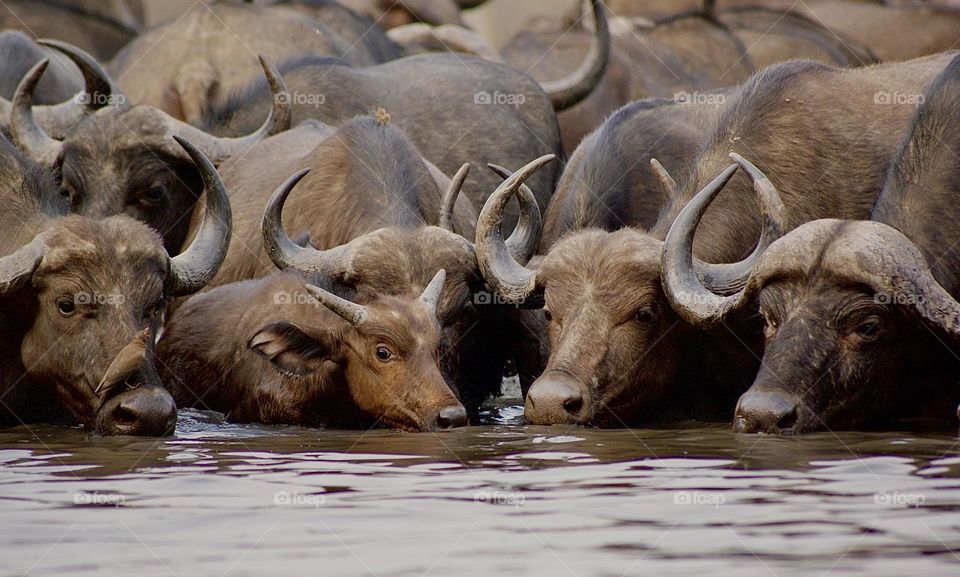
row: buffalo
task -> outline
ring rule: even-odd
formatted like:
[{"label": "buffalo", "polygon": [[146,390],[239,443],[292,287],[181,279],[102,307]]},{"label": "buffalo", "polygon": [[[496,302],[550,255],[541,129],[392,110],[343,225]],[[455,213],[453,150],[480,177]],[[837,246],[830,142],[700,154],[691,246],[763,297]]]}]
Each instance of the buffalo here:
[{"label": "buffalo", "polygon": [[[285,6],[259,6],[220,2],[209,5],[197,5],[176,21],[158,26],[140,35],[116,55],[108,68],[132,102],[157,108],[176,118],[197,125],[210,110],[258,77],[261,71],[256,56],[261,55],[274,63],[305,55],[326,55],[344,63],[359,66],[372,66],[400,56],[399,48],[371,23],[365,25],[349,21],[356,16],[335,2],[325,2],[323,14],[336,28],[303,13]],[[310,11],[315,15],[321,16],[319,9]]]},{"label": "buffalo", "polygon": [[793,433],[874,425],[896,418],[951,419],[959,397],[953,379],[942,376],[956,373],[955,354],[960,287],[953,214],[959,192],[954,152],[960,144],[956,122],[960,115],[960,60],[957,56],[928,90],[894,159],[885,184],[868,221],[826,219],[807,223],[774,242],[750,271],[743,289],[731,295],[716,295],[697,282],[689,267],[689,247],[698,219],[678,217],[667,241],[666,253],[677,256],[663,262],[677,272],[664,278],[680,302],[678,309],[687,321],[699,326],[717,323],[725,318],[759,311],[765,323],[765,347],[760,369],[750,389],[738,401],[733,428],[740,432]]},{"label": "buffalo", "polygon": [[[733,180],[705,215],[694,245],[699,259],[727,264],[715,270],[706,264],[698,265],[717,291],[734,290],[747,263],[740,262],[756,245],[764,222],[747,180],[732,178],[727,154],[741,150],[766,172],[773,173],[786,206],[785,231],[809,220],[828,217],[865,218],[876,200],[889,162],[917,103],[887,96],[892,93],[919,94],[953,57],[948,54],[909,62],[854,69],[839,69],[812,62],[791,62],[766,69],[744,84],[703,143],[692,168],[675,181],[664,173],[669,200],[648,232],[629,227],[612,232],[589,229],[568,233],[553,245],[536,267],[529,268],[512,261],[501,246],[498,207],[485,206],[477,227],[478,261],[487,281],[507,300],[537,307],[545,302],[549,320],[550,357],[544,374],[531,386],[526,402],[527,419],[534,423],[586,423],[617,427],[676,410],[712,415],[732,404],[755,373],[762,340],[752,324],[709,332],[696,330],[675,313],[660,278],[660,261],[667,230],[688,201],[719,174]],[[760,171],[749,171],[755,181]]]},{"label": "buffalo", "polygon": [[[497,335],[511,324],[510,310],[477,297],[486,289],[477,267],[474,245],[456,231],[472,236],[475,219],[467,199],[457,199],[468,169],[462,168],[452,180],[440,178],[398,127],[391,125],[382,111],[379,118],[361,117],[333,129],[311,122],[262,142],[245,157],[224,167],[226,181],[239,183],[232,200],[237,214],[236,234],[215,289],[190,299],[177,310],[160,345],[161,360],[171,369],[163,378],[182,405],[206,406],[229,414],[233,419],[312,424],[370,424],[378,421],[402,428],[421,430],[466,424],[467,414],[454,409],[462,404],[475,419],[480,402],[499,391],[503,367],[519,337]],[[514,257],[526,263],[538,245],[539,211],[531,191],[511,177],[500,185],[510,197],[520,192],[522,218],[508,245]],[[266,185],[276,188],[259,227]],[[240,331],[223,320],[242,315]],[[296,172],[293,178],[278,183],[283,171]],[[388,381],[379,393],[374,385],[377,378]],[[288,273],[269,275],[275,266]],[[381,345],[391,354],[379,359]]]},{"label": "buffalo", "polygon": [[99,6],[91,6],[92,2],[83,1],[71,6],[69,1],[45,0],[9,0],[4,2],[4,9],[0,15],[0,30],[18,30],[35,37],[54,38],[74,45],[93,55],[100,61],[107,61],[119,50],[137,36],[137,30],[113,15],[108,14],[103,2],[98,2]]},{"label": "buffalo", "polygon": [[211,162],[187,140],[176,139],[195,163],[208,196],[204,221],[195,239],[183,253],[169,258],[157,233],[141,222],[122,215],[99,220],[68,214],[68,207],[49,172],[26,159],[5,139],[0,140],[5,231],[0,251],[0,311],[2,334],[2,390],[4,408],[0,422],[6,425],[58,420],[79,423],[103,435],[164,435],[172,432],[177,416],[173,399],[160,383],[155,367],[154,338],[161,328],[167,298],[192,294],[212,278],[222,261],[230,234],[230,208],[226,193]]},{"label": "buffalo", "polygon": [[[63,43],[41,42],[69,55],[76,62],[85,62],[88,75],[99,79],[97,87],[85,101],[76,100],[57,107],[56,119],[72,119],[72,124],[61,120],[56,123],[61,134],[46,131],[41,113],[35,116],[32,103],[34,91],[47,66],[47,59],[38,63],[20,84],[11,107],[9,129],[13,142],[35,160],[58,171],[62,190],[74,212],[93,218],[124,214],[140,219],[162,234],[168,252],[178,252],[185,240],[191,214],[202,190],[202,182],[189,156],[172,143],[170,136],[176,134],[189,139],[216,165],[265,137],[289,127],[289,102],[277,96],[261,127],[241,137],[216,137],[178,120],[151,106],[132,106],[124,95],[112,86],[102,69],[87,55]],[[262,59],[261,64],[275,95],[284,93],[283,80],[272,66]]]},{"label": "buffalo", "polygon": [[[406,57],[377,66],[358,69],[328,58],[307,57],[278,65],[292,96],[293,123],[312,118],[334,126],[382,107],[390,112],[393,124],[403,129],[424,156],[446,174],[454,174],[462,163],[507,165],[519,159],[562,153],[555,111],[572,106],[590,94],[605,69],[609,53],[609,32],[601,1],[591,2],[597,25],[589,56],[574,73],[540,85],[516,70],[503,65],[460,54],[428,54]],[[265,83],[257,81],[211,114],[201,127],[211,133],[240,134],[250,131],[267,100]],[[479,207],[500,182],[495,174],[478,174],[465,185],[464,194]],[[541,207],[547,207],[559,170],[549,165],[529,183]],[[516,216],[510,211],[507,222],[512,223]],[[495,133],[478,129],[495,126]]]}]

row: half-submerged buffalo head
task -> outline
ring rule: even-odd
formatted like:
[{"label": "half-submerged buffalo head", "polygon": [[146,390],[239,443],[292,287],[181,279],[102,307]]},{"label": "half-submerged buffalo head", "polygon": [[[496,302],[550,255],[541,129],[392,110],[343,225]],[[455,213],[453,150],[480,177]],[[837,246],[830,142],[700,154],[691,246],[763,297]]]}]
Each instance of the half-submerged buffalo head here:
[{"label": "half-submerged buffalo head", "polygon": [[[154,338],[161,327],[167,297],[188,295],[200,289],[213,277],[222,262],[229,240],[231,219],[229,201],[214,167],[204,155],[183,139],[177,139],[196,164],[208,194],[203,227],[187,250],[177,256],[169,258],[156,231],[124,215],[96,221],[76,214],[54,219],[30,243],[0,260],[0,297],[21,308],[17,316],[23,323],[19,357],[26,374],[21,387],[36,383],[50,388],[78,422],[105,435],[163,435],[171,433],[176,422],[176,409],[172,398],[161,385],[154,364]],[[44,402],[32,397],[31,403]]]},{"label": "half-submerged buffalo head", "polygon": [[[535,308],[542,305],[548,320],[550,355],[544,372],[532,385],[526,398],[525,417],[532,424],[587,424],[606,427],[624,426],[647,414],[675,388],[682,362],[681,348],[693,330],[672,311],[670,297],[662,288],[660,265],[664,243],[643,230],[627,228],[612,233],[593,229],[570,233],[559,240],[534,269],[512,260],[501,238],[502,209],[508,198],[494,193],[483,208],[477,227],[478,262],[487,282],[507,300]],[[766,229],[755,251],[742,262],[720,265],[696,264],[697,268],[715,287],[734,286],[774,236]],[[754,182],[768,182],[752,164],[737,155],[735,161],[699,193],[713,195],[719,193],[741,165]]]},{"label": "half-submerged buffalo head", "polygon": [[444,285],[445,271],[440,270],[421,294],[413,299],[394,296],[378,296],[361,306],[308,283],[305,287],[317,301],[345,321],[326,327],[301,326],[296,323],[284,321],[268,325],[255,334],[247,346],[265,357],[283,372],[301,376],[317,372],[327,362],[333,363],[341,368],[351,398],[362,412],[385,424],[406,430],[427,431],[460,427],[468,424],[466,411],[446,383],[439,369],[437,355],[439,350],[441,331],[436,314],[436,307]]},{"label": "half-submerged buffalo head", "polygon": [[745,275],[742,288],[722,294],[703,285],[691,264],[691,247],[696,226],[711,198],[697,197],[677,219],[667,238],[664,261],[664,282],[679,314],[694,326],[711,326],[739,313],[761,313],[765,323],[765,346],[761,367],[750,389],[742,395],[735,410],[734,427],[737,432],[800,433],[821,429],[857,427],[893,414],[901,403],[915,404],[920,394],[905,394],[904,387],[913,370],[934,358],[927,353],[937,348],[936,339],[951,342],[960,331],[960,305],[938,284],[918,248],[898,230],[879,222],[824,219],[806,223],[771,244]]}]

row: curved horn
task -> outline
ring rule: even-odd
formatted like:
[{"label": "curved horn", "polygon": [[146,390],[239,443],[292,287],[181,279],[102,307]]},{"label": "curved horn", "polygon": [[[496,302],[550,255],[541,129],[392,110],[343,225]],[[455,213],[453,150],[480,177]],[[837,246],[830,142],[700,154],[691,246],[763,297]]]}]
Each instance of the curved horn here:
[{"label": "curved horn", "polygon": [[109,76],[93,56],[72,44],[52,39],[38,39],[37,43],[57,51],[69,58],[80,71],[84,80],[86,98],[76,98],[70,102],[76,103],[78,108],[84,108],[92,111],[107,105],[112,97],[119,104],[127,102],[125,96],[119,88],[113,85]]},{"label": "curved horn", "polygon": [[201,176],[206,193],[205,212],[201,227],[195,238],[187,249],[175,257],[169,259],[169,271],[165,291],[168,296],[185,296],[198,291],[211,281],[218,271],[226,255],[231,240],[232,219],[230,203],[226,190],[213,164],[195,147],[185,139],[175,136],[176,141],[184,149],[194,162]]},{"label": "curved horn", "polygon": [[470,163],[464,163],[454,176],[442,197],[438,223],[438,227],[448,231],[453,232],[453,224],[452,220],[457,199],[470,169]]},{"label": "curved horn", "polygon": [[29,282],[34,272],[39,265],[44,255],[45,241],[45,235],[41,233],[34,237],[32,241],[11,254],[0,258],[0,295],[6,294],[24,286]]},{"label": "curved horn", "polygon": [[303,247],[294,242],[287,234],[282,225],[282,211],[287,198],[297,183],[309,173],[309,169],[304,169],[287,178],[274,192],[267,204],[261,224],[263,246],[275,266],[281,270],[291,269],[304,274],[318,273],[322,275],[329,276],[340,270],[340,264],[349,250],[344,246],[324,251],[317,250],[309,246]]},{"label": "curved horn", "polygon": [[445,268],[438,271],[419,297],[420,301],[436,314],[438,303],[443,289],[446,276]]},{"label": "curved horn", "polygon": [[[706,325],[723,320],[727,314],[743,305],[748,299],[750,291],[746,287],[750,274],[758,263],[767,247],[781,235],[784,219],[784,207],[777,191],[759,169],[738,155],[730,154],[737,163],[730,166],[700,191],[684,208],[671,227],[664,242],[661,270],[661,279],[667,299],[678,314],[688,322],[695,325]],[[711,203],[734,174],[739,166],[745,169],[753,182],[763,216],[763,228],[757,246],[749,257],[740,262],[724,265],[700,265],[698,272],[693,259],[693,241],[697,226]],[[721,295],[718,286],[739,287],[735,294]]]},{"label": "curved horn", "polygon": [[763,172],[754,165],[736,153],[730,153],[730,157],[747,173],[752,182],[760,204],[762,217],[761,234],[756,246],[748,257],[736,263],[724,264],[708,264],[700,262],[696,263],[699,274],[708,290],[720,294],[734,294],[742,289],[754,267],[758,264],[767,248],[776,240],[781,237],[786,226],[784,206],[777,190]]},{"label": "curved horn", "polygon": [[[519,216],[517,224],[513,232],[506,241],[506,245],[514,259],[525,266],[535,254],[539,247],[542,231],[542,215],[536,197],[527,185],[521,183],[517,196],[519,207]],[[488,167],[504,179],[510,177],[512,172],[498,165],[488,164]]]},{"label": "curved horn", "polygon": [[39,124],[55,137],[61,137],[84,117],[108,105],[114,105],[121,108],[129,107],[128,101],[124,93],[112,83],[110,77],[93,56],[77,47],[65,42],[49,39],[40,39],[37,43],[57,51],[69,58],[80,71],[84,80],[84,91],[70,100],[55,106],[39,108],[36,113]]},{"label": "curved horn", "polygon": [[550,98],[556,112],[564,110],[578,103],[587,97],[599,83],[605,73],[609,60],[611,39],[607,19],[603,5],[602,0],[591,0],[592,8],[595,20],[595,29],[594,38],[586,59],[577,70],[565,78],[551,82],[544,82],[540,85]]},{"label": "curved horn", "polygon": [[216,166],[231,156],[244,151],[257,142],[267,137],[289,129],[292,117],[291,99],[284,80],[278,70],[261,55],[259,60],[271,88],[272,98],[272,108],[263,124],[251,134],[240,137],[216,137],[187,123],[173,118],[163,112],[169,133],[179,135],[193,142]]},{"label": "curved horn", "polygon": [[[73,62],[80,71],[84,80],[84,91],[71,99],[56,105],[48,106],[33,106],[33,112],[39,126],[43,127],[44,131],[55,138],[60,138],[85,116],[111,103],[124,104],[128,101],[119,89],[112,86],[109,76],[91,55],[70,44],[54,40],[37,40],[37,43],[63,53]],[[0,115],[10,119],[13,104],[0,97]],[[33,94],[31,89],[30,101],[32,104]]]},{"label": "curved horn", "polygon": [[315,299],[321,304],[351,324],[355,326],[364,322],[368,316],[367,308],[337,296],[314,285],[310,284],[305,284],[306,288]]},{"label": "curved horn", "polygon": [[12,141],[22,150],[37,162],[50,166],[56,165],[62,153],[63,146],[62,142],[50,137],[38,123],[33,114],[33,94],[40,79],[49,64],[49,59],[43,59],[34,66],[21,81],[16,90],[10,114],[10,121],[9,128]]},{"label": "curved horn", "polygon": [[527,268],[515,260],[502,235],[503,210],[523,182],[543,166],[555,159],[554,155],[546,155],[529,163],[508,177],[491,195],[487,200],[478,219],[476,234],[476,255],[478,266],[487,283],[507,300],[514,302],[521,302],[527,299],[537,288],[538,283],[537,272]]}]

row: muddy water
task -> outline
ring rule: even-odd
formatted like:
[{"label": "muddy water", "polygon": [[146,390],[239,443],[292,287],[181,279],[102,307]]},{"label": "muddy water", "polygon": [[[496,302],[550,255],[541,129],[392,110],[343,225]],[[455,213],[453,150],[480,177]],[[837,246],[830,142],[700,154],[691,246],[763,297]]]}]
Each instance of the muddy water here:
[{"label": "muddy water", "polygon": [[487,576],[774,575],[960,576],[960,445],[955,434],[847,433],[781,438],[735,435],[722,425],[689,424],[672,429],[604,431],[520,426],[518,408],[506,407],[490,425],[442,434],[410,434],[379,430],[364,433],[218,424],[212,415],[184,411],[176,437],[160,441],[93,438],[79,430],[50,427],[23,428],[0,432],[0,547],[0,575],[145,576]]}]

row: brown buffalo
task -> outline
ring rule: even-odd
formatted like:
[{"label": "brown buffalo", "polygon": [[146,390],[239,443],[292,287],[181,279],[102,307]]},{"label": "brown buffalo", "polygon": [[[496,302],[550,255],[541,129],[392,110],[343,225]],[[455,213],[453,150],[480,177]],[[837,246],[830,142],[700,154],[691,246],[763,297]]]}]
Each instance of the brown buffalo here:
[{"label": "brown buffalo", "polygon": [[154,362],[154,336],[160,330],[167,298],[192,294],[212,278],[223,259],[230,234],[230,209],[226,193],[212,164],[186,140],[177,139],[196,165],[208,194],[206,217],[196,239],[183,254],[169,258],[158,235],[143,223],[122,215],[99,220],[67,214],[68,208],[49,173],[22,157],[6,140],[0,141],[3,178],[4,228],[7,232],[0,247],[0,332],[4,346],[0,374],[4,409],[1,422],[5,425],[57,420],[80,423],[102,434],[162,435],[171,433],[177,418],[173,400],[160,384]]},{"label": "brown buffalo", "polygon": [[[951,54],[908,62],[855,69],[838,69],[815,63],[795,62],[771,67],[747,81],[721,117],[716,129],[704,141],[693,168],[676,182],[663,178],[673,193],[650,231],[627,228],[612,232],[589,229],[568,234],[553,245],[536,270],[518,265],[499,247],[496,208],[485,207],[477,228],[478,260],[488,282],[511,302],[546,299],[551,350],[546,370],[527,395],[527,417],[534,423],[572,422],[616,426],[663,414],[665,409],[690,409],[690,403],[704,403],[703,411],[724,411],[756,373],[755,353],[763,343],[749,325],[705,333],[682,321],[671,306],[675,299],[661,287],[660,262],[664,237],[676,216],[692,197],[720,174],[733,179],[705,215],[694,244],[698,258],[717,263],[737,263],[756,246],[764,222],[749,180],[731,177],[728,153],[741,152],[774,178],[786,208],[784,229],[789,230],[808,220],[831,217],[862,218],[868,216],[884,180],[887,165],[918,102],[904,95],[917,94],[950,62]],[[710,285],[720,291],[738,289],[745,263],[718,268],[698,264]],[[756,181],[760,171],[749,171]]]}]

